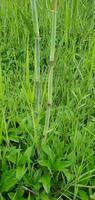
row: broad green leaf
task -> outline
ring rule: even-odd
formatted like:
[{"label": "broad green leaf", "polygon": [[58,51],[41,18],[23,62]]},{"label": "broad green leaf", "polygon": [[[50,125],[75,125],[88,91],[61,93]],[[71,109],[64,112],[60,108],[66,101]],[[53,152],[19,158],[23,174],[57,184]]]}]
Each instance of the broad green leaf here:
[{"label": "broad green leaf", "polygon": [[15,170],[9,170],[6,172],[4,172],[1,178],[0,183],[1,186],[0,189],[1,192],[7,192],[13,187],[14,187],[17,182],[17,180],[15,174]]},{"label": "broad green leaf", "polygon": [[7,153],[6,157],[8,160],[9,161],[10,161],[15,164],[18,152],[19,152],[19,149],[17,149],[13,147],[13,149],[12,147],[8,153]]},{"label": "broad green leaf", "polygon": [[70,173],[71,172],[67,169],[64,169],[64,174],[68,182],[72,181],[74,175]]},{"label": "broad green leaf", "polygon": [[50,161],[45,159],[42,159],[38,161],[40,165],[46,167],[47,167],[50,171],[52,167]]},{"label": "broad green leaf", "polygon": [[89,200],[87,192],[82,190],[79,190],[79,195],[81,199],[82,200]]},{"label": "broad green leaf", "polygon": [[[18,143],[19,143],[19,139],[20,139],[18,135],[17,134],[17,129],[16,131],[14,127],[12,130],[9,130],[10,132],[9,138],[11,142],[12,141]],[[18,131],[19,131],[19,130],[18,129]],[[11,133],[11,131],[12,131],[12,132]]]},{"label": "broad green leaf", "polygon": [[11,200],[15,200],[15,196],[16,196],[13,192],[9,192],[11,193],[8,193],[8,195],[10,199]]},{"label": "broad green leaf", "polygon": [[51,192],[50,191],[51,184],[50,186],[51,177],[48,175],[43,175],[41,179],[41,182],[46,192],[47,193]]},{"label": "broad green leaf", "polygon": [[32,152],[32,147],[28,147],[25,152],[24,155],[25,156],[29,159],[30,159]]},{"label": "broad green leaf", "polygon": [[22,154],[19,160],[19,165],[23,165],[29,162],[32,152],[32,147],[28,147],[24,153],[23,152],[23,156]]},{"label": "broad green leaf", "polygon": [[35,185],[34,183],[32,187],[34,187],[34,190],[38,192],[42,186],[40,182],[36,182]]},{"label": "broad green leaf", "polygon": [[70,166],[70,163],[66,161],[57,160],[54,165],[54,169],[57,171],[64,172],[65,169]]},{"label": "broad green leaf", "polygon": [[35,171],[33,176],[34,182],[38,182],[38,181],[41,177],[41,169],[39,169]]},{"label": "broad green leaf", "polygon": [[42,149],[48,156],[52,162],[53,163],[55,159],[55,155],[53,151],[50,147],[49,145],[44,145],[43,144]]},{"label": "broad green leaf", "polygon": [[25,168],[25,164],[22,168],[22,166],[18,166],[16,170],[16,176],[17,180],[21,180],[22,176],[23,177],[27,170],[27,168]]}]

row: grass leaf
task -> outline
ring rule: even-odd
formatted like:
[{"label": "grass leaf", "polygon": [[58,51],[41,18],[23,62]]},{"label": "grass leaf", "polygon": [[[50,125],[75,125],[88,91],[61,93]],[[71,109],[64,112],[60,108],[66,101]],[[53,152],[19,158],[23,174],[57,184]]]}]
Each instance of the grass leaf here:
[{"label": "grass leaf", "polygon": [[50,192],[51,183],[50,185],[51,177],[48,175],[43,175],[41,179],[41,182],[47,194],[48,193]]}]

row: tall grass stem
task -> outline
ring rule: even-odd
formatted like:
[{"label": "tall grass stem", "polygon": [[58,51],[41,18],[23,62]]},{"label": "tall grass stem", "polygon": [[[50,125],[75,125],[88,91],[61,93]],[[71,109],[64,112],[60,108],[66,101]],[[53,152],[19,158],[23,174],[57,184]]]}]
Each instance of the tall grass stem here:
[{"label": "tall grass stem", "polygon": [[56,24],[57,8],[57,0],[52,0],[51,18],[51,39],[50,54],[49,66],[48,79],[48,95],[47,108],[45,122],[44,133],[43,133],[45,137],[46,139],[47,137],[47,136],[49,129],[50,116],[52,104],[52,98],[53,82],[53,71],[54,65],[55,49],[56,33]]},{"label": "tall grass stem", "polygon": [[40,43],[39,28],[38,15],[37,8],[37,4],[36,0],[31,0],[31,5],[32,11],[33,21],[35,36],[35,94],[36,110],[36,114],[38,115],[40,107]]}]

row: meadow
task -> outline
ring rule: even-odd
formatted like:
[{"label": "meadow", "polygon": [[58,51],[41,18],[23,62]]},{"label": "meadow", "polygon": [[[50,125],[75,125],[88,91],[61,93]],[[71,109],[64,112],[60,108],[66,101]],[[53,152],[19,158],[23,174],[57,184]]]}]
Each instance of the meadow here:
[{"label": "meadow", "polygon": [[0,0],[0,200],[95,200],[95,1],[93,0]]}]

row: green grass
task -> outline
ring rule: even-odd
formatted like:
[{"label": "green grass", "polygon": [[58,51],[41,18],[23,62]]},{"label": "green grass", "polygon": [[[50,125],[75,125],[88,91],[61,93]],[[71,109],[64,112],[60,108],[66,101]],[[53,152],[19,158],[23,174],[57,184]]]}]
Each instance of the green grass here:
[{"label": "green grass", "polygon": [[55,55],[55,60],[53,84],[53,98],[49,128],[47,138],[45,144],[43,144],[43,133],[44,129],[47,104],[48,80],[48,66],[50,53],[51,37],[51,0],[37,0],[37,10],[39,22],[40,44],[40,64],[41,72],[40,76],[41,80],[40,87],[40,111],[37,118],[35,116],[35,36],[31,9],[30,0],[25,0],[21,1],[17,0],[0,0],[0,200],[63,200],[91,200],[95,199],[95,115],[95,27],[95,4],[94,0],[62,0],[58,1],[56,42]]}]

